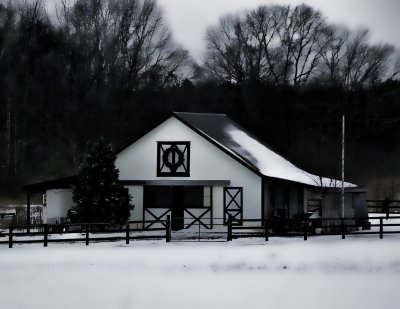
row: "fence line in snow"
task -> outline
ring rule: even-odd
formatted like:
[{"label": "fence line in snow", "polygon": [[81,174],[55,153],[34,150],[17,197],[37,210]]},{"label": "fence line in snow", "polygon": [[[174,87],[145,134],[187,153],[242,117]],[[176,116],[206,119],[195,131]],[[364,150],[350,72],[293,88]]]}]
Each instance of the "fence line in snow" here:
[{"label": "fence line in snow", "polygon": [[[227,240],[230,241],[235,238],[254,237],[264,237],[267,242],[269,237],[278,236],[283,236],[287,237],[294,236],[303,236],[304,240],[307,240],[309,236],[315,236],[338,235],[345,239],[347,235],[379,235],[381,240],[385,234],[400,234],[400,216],[380,217],[382,216],[372,216],[367,219],[373,221],[373,223],[369,222],[361,231],[357,230],[361,227],[360,223],[356,223],[356,219],[352,218],[323,218],[313,219],[307,218],[303,219],[275,221],[254,219],[242,219],[243,223],[261,223],[257,226],[243,226],[235,225],[232,218],[228,218],[228,233]],[[396,230],[386,228],[398,227]],[[320,229],[320,233],[316,233],[316,229]],[[380,222],[375,224],[375,221]]]},{"label": "fence line in snow", "polygon": [[[85,242],[87,246],[91,242],[124,240],[129,245],[130,240],[163,239],[167,242],[174,241],[185,241],[185,230],[183,230],[183,239],[177,239],[173,236],[176,231],[172,231],[173,222],[168,215],[166,220],[130,221],[121,224],[101,223],[86,223],[64,224],[17,225],[9,227],[8,240],[0,241],[0,244],[8,244],[11,249],[14,244],[31,243],[42,243],[45,247],[52,242]],[[233,217],[229,217],[226,221],[220,224],[226,232],[214,232],[209,229],[201,232],[208,237],[213,237],[219,233],[219,241],[224,238],[228,241],[238,238],[251,237],[262,237],[267,241],[272,237],[283,236],[287,237],[296,236],[302,236],[305,241],[310,237],[329,235],[337,235],[345,239],[347,235],[378,235],[382,239],[385,234],[400,234],[400,216],[392,216],[388,218],[380,216],[369,217],[370,222],[364,227],[370,230],[359,230],[361,223],[357,224],[354,218],[330,218],[286,220],[279,220],[241,219],[241,225],[237,225]],[[74,238],[69,238],[68,234],[78,234],[84,237]],[[63,234],[63,238],[50,238],[56,234]],[[20,239],[24,236],[29,236],[29,239]],[[198,229],[200,242],[200,222]],[[145,228],[146,224],[150,224],[151,228]],[[194,241],[189,236],[186,241]],[[192,231],[198,227],[192,227]]]},{"label": "fence line in snow", "polygon": [[[166,220],[153,220],[149,222],[145,221],[129,221],[122,223],[80,223],[58,224],[14,225],[9,227],[8,241],[0,241],[0,244],[8,244],[10,249],[15,244],[22,244],[43,243],[43,247],[47,247],[50,242],[85,242],[86,246],[92,241],[98,242],[103,241],[108,241],[125,240],[126,244],[130,244],[130,240],[159,239],[166,239],[166,243],[170,241],[171,232],[170,227],[170,218],[168,215]],[[77,238],[52,238],[48,237],[55,234],[75,234],[79,233],[85,237]],[[142,228],[140,226],[147,223],[159,224],[161,227]],[[27,235],[32,239],[16,239]],[[32,240],[36,235],[38,238]],[[131,234],[136,232],[136,236]],[[101,236],[96,238],[96,234]]]}]

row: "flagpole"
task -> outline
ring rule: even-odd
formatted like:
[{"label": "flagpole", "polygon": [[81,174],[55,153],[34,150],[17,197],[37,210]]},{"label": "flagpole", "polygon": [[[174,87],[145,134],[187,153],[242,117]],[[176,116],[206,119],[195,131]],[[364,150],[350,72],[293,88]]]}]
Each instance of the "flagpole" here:
[{"label": "flagpole", "polygon": [[343,113],[342,118],[342,168],[341,172],[342,180],[341,197],[342,211],[342,218],[344,218],[344,211],[345,209],[344,204],[345,206],[344,199],[344,176],[345,170],[344,172],[345,160],[345,116]]}]

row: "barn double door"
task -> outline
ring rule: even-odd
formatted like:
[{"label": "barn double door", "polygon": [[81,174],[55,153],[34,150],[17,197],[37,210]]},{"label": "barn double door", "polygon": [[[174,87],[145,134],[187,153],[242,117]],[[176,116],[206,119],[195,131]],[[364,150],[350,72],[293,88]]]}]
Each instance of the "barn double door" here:
[{"label": "barn double door", "polygon": [[[203,186],[148,186],[144,188],[144,220],[149,221],[144,227],[150,226],[154,227],[156,223],[150,222],[154,220],[161,220],[165,221],[168,214],[171,219],[171,226],[172,230],[180,230],[198,226],[207,229],[212,229],[212,213],[211,196],[207,196],[204,193],[205,190]],[[209,198],[208,204],[204,201]],[[207,192],[211,189],[209,186]]]}]

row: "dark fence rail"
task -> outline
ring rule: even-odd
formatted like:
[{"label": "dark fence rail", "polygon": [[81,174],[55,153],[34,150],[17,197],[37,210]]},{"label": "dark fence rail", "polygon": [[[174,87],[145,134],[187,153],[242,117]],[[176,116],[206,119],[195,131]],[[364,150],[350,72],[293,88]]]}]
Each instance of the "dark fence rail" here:
[{"label": "dark fence rail", "polygon": [[[395,214],[400,214],[400,200],[391,200],[387,199],[383,200],[375,200],[369,199],[371,200],[366,200],[367,208],[369,213],[374,213]],[[320,199],[308,199],[308,210],[309,212],[313,212],[321,208],[322,206],[322,200]]]},{"label": "dark fence rail", "polygon": [[[385,234],[400,234],[400,216],[391,216],[388,218],[378,216],[368,217],[373,223],[367,222],[362,226],[356,222],[354,218],[338,218],[300,219],[296,222],[292,221],[288,224],[282,224],[282,222],[274,222],[269,220],[251,219],[243,219],[244,226],[238,226],[231,223],[233,222],[230,218],[227,223],[228,234],[227,239],[229,241],[236,238],[255,237],[264,237],[266,241],[273,236],[283,236],[287,237],[294,236],[303,236],[304,240],[307,240],[309,236],[315,236],[338,235],[345,239],[346,235],[378,235],[382,239]],[[388,230],[387,227],[398,227],[394,230],[392,229]],[[316,229],[320,229],[320,233],[316,233]],[[255,226],[254,223],[260,223]],[[251,223],[250,226],[245,224]]]},{"label": "dark fence rail", "polygon": [[[127,245],[132,240],[155,239],[165,239],[168,243],[171,237],[170,222],[169,215],[166,220],[157,220],[156,223],[162,223],[163,227],[157,228],[142,228],[146,222],[142,221],[129,221],[122,223],[84,223],[52,224],[13,225],[9,227],[8,236],[8,240],[4,241],[0,241],[0,244],[8,244],[10,249],[15,244],[22,244],[43,243],[44,248],[51,242],[85,242],[87,246],[92,241],[108,241],[125,240]],[[78,233],[84,237],[76,238],[51,238],[50,235],[61,234],[75,234]],[[29,236],[29,238],[21,238],[25,236]],[[162,231],[164,233],[153,233]],[[38,238],[32,240],[36,235]]]},{"label": "dark fence rail", "polygon": [[[282,236],[287,237],[300,236],[307,240],[309,236],[337,235],[345,239],[347,235],[378,235],[382,239],[385,234],[400,234],[400,216],[392,216],[388,218],[381,216],[371,216],[361,224],[353,218],[321,218],[315,219],[305,218],[294,220],[279,221],[275,220],[243,219],[243,225],[236,225],[233,217],[227,220],[215,225],[219,232],[205,228],[200,232],[200,222],[198,228],[200,241],[200,233],[206,233],[210,232],[216,235],[219,233],[220,240],[225,239],[229,241],[236,238],[255,237],[263,237],[267,242],[270,237]],[[85,223],[65,224],[15,225],[11,226],[8,232],[8,240],[0,241],[0,244],[8,244],[11,249],[14,244],[33,243],[42,243],[45,247],[52,242],[85,242],[87,246],[91,242],[125,240],[128,245],[130,240],[163,239],[167,242],[174,241],[172,234],[182,232],[183,236],[190,240],[190,235],[184,232],[189,230],[172,231],[170,215],[166,220],[155,220],[151,222],[160,223],[158,228],[145,228],[147,222],[139,221],[130,221],[118,224],[104,223]],[[67,237],[73,233],[83,236],[77,238]],[[57,234],[62,234],[62,237],[51,237]],[[192,232],[197,228],[192,227]]]},{"label": "dark fence rail", "polygon": [[367,200],[367,206],[368,212],[373,213],[385,213],[387,218],[389,217],[389,214],[400,214],[400,200]]}]

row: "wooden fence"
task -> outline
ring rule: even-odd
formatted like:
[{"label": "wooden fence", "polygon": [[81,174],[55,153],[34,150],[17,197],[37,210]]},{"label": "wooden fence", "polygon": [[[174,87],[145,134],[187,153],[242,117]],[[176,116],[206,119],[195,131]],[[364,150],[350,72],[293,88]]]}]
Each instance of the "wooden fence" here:
[{"label": "wooden fence", "polygon": [[[273,236],[283,236],[287,237],[294,236],[301,236],[306,240],[311,236],[339,235],[343,240],[348,235],[378,235],[381,240],[385,234],[400,234],[400,216],[390,216],[389,218],[378,216],[368,217],[369,220],[380,222],[378,223],[370,223],[364,227],[366,229],[360,231],[360,226],[354,223],[354,218],[334,218],[312,219],[306,218],[302,220],[293,221],[289,224],[278,224],[267,220],[251,219],[243,220],[244,226],[239,226],[232,224],[233,220],[229,219],[227,223],[228,232],[227,240],[230,241],[235,238],[254,237],[264,237],[266,241]],[[321,230],[318,234],[316,231],[317,228]],[[250,223],[252,225],[246,226],[246,223]],[[258,227],[253,225],[258,223]]]},{"label": "wooden fence", "polygon": [[[161,223],[163,227],[155,228],[142,228],[146,222],[140,221],[128,221],[120,224],[102,223],[86,223],[64,224],[57,224],[53,225],[47,224],[25,225],[16,225],[10,226],[7,241],[0,241],[0,244],[8,244],[10,249],[15,244],[22,244],[43,243],[43,247],[47,247],[50,242],[85,242],[86,246],[91,242],[125,240],[126,244],[130,244],[130,240],[159,239],[164,239],[169,243],[171,238],[170,219],[169,215],[166,220],[158,220],[154,223]],[[59,238],[51,238],[52,235],[61,234],[63,235],[76,234],[78,233],[84,237],[74,238],[65,237]]]},{"label": "wooden fence", "polygon": [[[400,200],[392,200],[387,199],[383,200],[366,200],[367,208],[369,213],[382,213],[386,214],[387,219],[388,218],[390,213],[391,214],[400,214]],[[308,202],[308,210],[309,212],[313,212],[321,208],[322,206],[322,200],[320,199],[309,199]]]},{"label": "wooden fence", "polygon": [[[44,248],[53,242],[85,242],[86,246],[91,242],[96,242],[125,240],[126,244],[130,244],[130,240],[163,239],[167,242],[171,242],[171,234],[176,232],[171,230],[171,219],[168,215],[166,220],[153,220],[152,222],[130,221],[119,224],[99,223],[60,224],[52,225],[48,224],[32,225],[12,225],[8,232],[8,240],[0,241],[0,244],[8,244],[11,249],[14,244],[43,243]],[[293,220],[280,221],[253,219],[243,219],[243,225],[236,225],[231,217],[221,225],[226,232],[220,234],[220,240],[225,239],[229,241],[239,238],[250,237],[263,237],[267,242],[270,237],[283,236],[287,237],[300,236],[306,241],[310,236],[314,237],[330,235],[337,235],[344,239],[349,235],[377,235],[381,239],[387,234],[400,234],[400,216],[392,216],[388,218],[380,216],[369,217],[370,222],[365,222],[363,229],[355,222],[354,218],[334,218],[312,219],[308,218]],[[146,227],[147,223],[158,223],[150,227]],[[75,238],[67,236],[74,233]],[[51,237],[58,234],[63,236]],[[78,233],[81,237],[76,238]]]},{"label": "wooden fence", "polygon": [[387,218],[389,217],[389,214],[400,214],[400,200],[367,200],[367,204],[368,212],[373,213],[385,213]]}]

